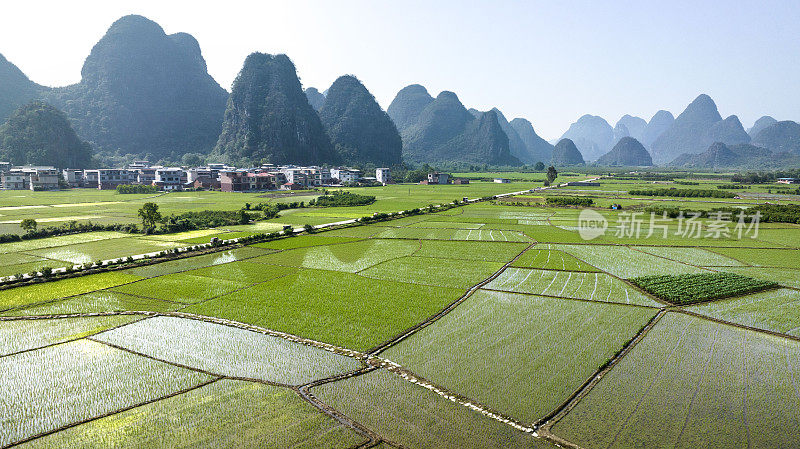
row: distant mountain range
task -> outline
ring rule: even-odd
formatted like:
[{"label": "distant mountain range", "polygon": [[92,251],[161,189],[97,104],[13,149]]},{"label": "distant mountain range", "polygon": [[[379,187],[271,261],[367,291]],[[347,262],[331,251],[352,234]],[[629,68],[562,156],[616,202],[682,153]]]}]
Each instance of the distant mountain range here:
[{"label": "distant mountain range", "polygon": [[400,122],[404,124],[401,133],[403,144],[403,158],[408,161],[424,163],[458,162],[500,165],[520,165],[521,161],[511,154],[508,136],[504,132],[497,114],[492,111],[475,116],[468,111],[453,92],[443,91],[434,99],[428,102],[425,96],[428,92],[421,86],[409,86],[401,91],[392,103],[389,109],[390,116],[401,117]]},{"label": "distant mountain range", "polygon": [[726,169],[782,169],[788,166],[800,166],[800,155],[796,153],[789,153],[785,152],[777,153],[765,148],[749,144],[743,144],[727,145],[721,142],[715,142],[705,152],[697,154],[683,154],[668,164],[674,167],[693,169],[715,170]]},{"label": "distant mountain range", "polygon": [[586,114],[579,118],[577,122],[573,123],[560,139],[570,139],[582,154],[585,160],[593,161],[610,150],[615,143],[614,136],[614,130],[603,117]]},{"label": "distant mountain range", "polygon": [[[303,90],[289,57],[254,53],[247,59],[229,95],[209,74],[197,40],[185,33],[168,34],[156,23],[142,16],[130,15],[115,21],[85,59],[80,83],[60,88],[47,88],[30,80],[22,71],[0,54],[0,123],[36,99],[62,111],[80,139],[89,143],[100,157],[129,155],[177,161],[186,153],[208,154],[213,159],[251,163],[263,161],[305,163],[396,164],[400,161],[511,165],[578,161],[566,142],[556,155],[555,147],[537,135],[531,122],[521,117],[509,121],[497,107],[489,111],[468,110],[453,92],[444,91],[434,99],[422,85],[413,84],[401,89],[384,113],[366,87],[353,76],[341,77],[324,93],[311,86]],[[561,137],[571,141],[584,163],[619,165],[647,162],[642,147],[656,164],[703,165],[724,163],[767,164],[763,151],[754,152],[746,149],[758,148],[770,151],[774,161],[790,161],[800,153],[800,124],[763,116],[747,132],[735,114],[723,119],[712,99],[704,94],[695,98],[677,118],[662,109],[649,120],[626,114],[612,126],[600,116],[582,115]]]}]

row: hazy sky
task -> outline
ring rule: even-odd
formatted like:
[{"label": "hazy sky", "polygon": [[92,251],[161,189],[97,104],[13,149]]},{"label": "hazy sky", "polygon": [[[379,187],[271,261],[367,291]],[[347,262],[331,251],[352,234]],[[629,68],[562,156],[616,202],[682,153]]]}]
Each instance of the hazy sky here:
[{"label": "hazy sky", "polygon": [[708,93],[716,101],[722,115],[737,114],[747,128],[764,113],[780,119],[800,120],[800,1],[790,0],[664,1],[404,0],[386,1],[372,0],[188,1],[182,1],[4,1],[0,9],[0,52],[38,83],[57,87],[79,81],[82,62],[113,20],[127,14],[141,14],[159,23],[167,33],[188,32],[198,39],[211,74],[227,90],[249,52],[287,53],[296,64],[303,85],[326,89],[340,74],[356,74],[386,109],[398,90],[411,83],[423,84],[434,97],[442,90],[454,90],[465,105],[483,110],[496,106],[510,119],[521,116],[530,119],[538,133],[550,140],[558,137],[584,112],[605,117],[612,125],[626,113],[649,119],[659,108],[678,114],[698,93]]}]

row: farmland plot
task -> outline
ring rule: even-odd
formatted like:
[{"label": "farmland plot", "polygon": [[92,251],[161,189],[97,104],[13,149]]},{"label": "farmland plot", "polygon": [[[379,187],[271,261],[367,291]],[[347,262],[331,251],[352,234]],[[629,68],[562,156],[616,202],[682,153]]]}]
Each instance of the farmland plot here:
[{"label": "farmland plot", "polygon": [[218,234],[220,229],[199,229],[201,230],[196,230],[180,232],[170,234],[152,235],[148,235],[142,238],[147,240],[168,241],[184,241],[196,239],[206,239],[201,242],[203,243],[207,243],[211,235]]},{"label": "farmland plot", "polygon": [[719,449],[744,447],[761,448],[793,448],[800,439],[800,399],[795,378],[800,367],[800,342],[780,338],[716,323],[682,314],[668,313],[636,347],[564,418],[552,428],[554,433],[586,448],[674,448],[714,447]]},{"label": "farmland plot", "polygon": [[487,214],[480,216],[469,216],[465,214],[454,216],[447,216],[440,214],[434,214],[426,221],[437,222],[474,223],[485,225],[489,225],[518,224],[518,219],[498,218]]},{"label": "farmland plot", "polygon": [[0,433],[0,445],[4,446],[68,425],[152,400],[211,381],[212,377],[141,357],[88,340],[81,340],[0,358],[0,370],[3,374],[3,380],[0,384],[0,413],[3,423]]},{"label": "farmland plot", "polygon": [[453,240],[477,240],[503,242],[528,242],[532,240],[520,232],[516,231],[502,230],[457,230],[453,236]]},{"label": "farmland plot", "polygon": [[365,350],[393,337],[435,313],[459,297],[464,290],[425,286],[407,283],[374,280],[353,274],[329,271],[304,269],[294,274],[283,277],[196,305],[185,308],[186,312],[223,318],[272,329],[358,350]]},{"label": "farmland plot", "polygon": [[377,238],[396,239],[420,239],[443,240],[477,240],[501,242],[529,242],[530,238],[517,231],[499,230],[436,229],[414,228],[390,228],[376,235]]},{"label": "farmland plot", "polygon": [[381,435],[393,444],[418,449],[469,449],[514,448],[549,449],[555,447],[550,444],[453,402],[417,385],[413,384],[386,370],[377,370],[369,373],[316,387],[311,390],[318,398]]},{"label": "farmland plot", "polygon": [[688,310],[722,320],[753,327],[800,337],[800,292],[788,289],[781,289],[752,294],[726,300],[717,301],[688,308]]},{"label": "farmland plot", "polygon": [[254,379],[288,385],[301,385],[315,380],[358,369],[362,366],[357,360],[320,349],[289,341],[285,339],[237,328],[195,320],[172,317],[154,317],[100,334],[95,339],[161,360],[198,369],[227,377]]},{"label": "farmland plot", "polygon": [[292,267],[275,266],[245,261],[237,261],[189,271],[184,274],[242,282],[250,284],[267,281],[267,280],[294,272],[296,269]]},{"label": "farmland plot", "polygon": [[168,261],[146,266],[129,269],[124,272],[137,275],[143,277],[152,277],[181,272],[204,267],[218,265],[251,258],[270,253],[274,251],[252,247],[243,247],[235,249],[223,251],[197,256]]},{"label": "farmland plot", "polygon": [[34,250],[45,248],[79,244],[117,238],[130,237],[130,234],[112,231],[100,231],[93,232],[74,234],[14,242],[0,244],[0,254]]},{"label": "farmland plot", "polygon": [[605,273],[552,271],[509,267],[484,287],[489,289],[570,298],[583,299],[597,301],[660,307],[659,303],[628,284]]},{"label": "farmland plot", "polygon": [[648,275],[692,273],[707,272],[706,270],[681,263],[668,260],[648,254],[643,253],[624,246],[602,245],[549,245],[550,249],[562,250],[602,270],[623,278],[629,278]]},{"label": "farmland plot", "polygon": [[773,281],[777,282],[787,287],[800,288],[800,270],[775,268],[757,267],[726,267],[725,271],[739,274],[755,278]]},{"label": "farmland plot", "polygon": [[46,302],[54,299],[71,296],[120,285],[142,279],[138,276],[122,272],[108,272],[57,281],[18,287],[0,291],[0,310]]},{"label": "farmland plot", "polygon": [[292,391],[284,388],[236,380],[223,379],[188,392],[83,424],[27,443],[19,447],[27,449],[54,449],[68,447],[75,449],[92,449],[101,447],[113,449],[149,447],[156,448],[173,448],[184,447],[217,449],[300,447],[305,448],[350,448],[366,442],[365,438],[323,414]]},{"label": "farmland plot", "polygon": [[535,247],[527,251],[511,265],[515,267],[547,269],[569,271],[580,271],[595,272],[600,270],[578,259],[571,255],[561,251],[542,249]]},{"label": "farmland plot", "polygon": [[86,317],[64,318],[44,320],[26,320],[0,321],[0,357],[19,352],[38,348],[62,342],[80,339],[103,331],[109,328],[126,324],[138,319],[140,317],[128,316],[107,316],[103,317]]},{"label": "farmland plot", "polygon": [[570,231],[546,224],[540,224],[538,225],[530,225],[524,227],[525,233],[538,242],[571,243],[583,243],[586,241],[576,232]]},{"label": "farmland plot", "polygon": [[440,385],[490,406],[523,422],[532,423],[548,414],[564,401],[608,359],[612,356],[655,315],[656,309],[609,304],[603,304],[494,292],[479,291],[437,322],[381,353],[381,355]]},{"label": "farmland plot", "polygon": [[27,251],[27,253],[50,259],[64,260],[74,264],[85,264],[100,260],[112,259],[126,256],[152,253],[185,245],[179,243],[167,241],[153,241],[129,237],[127,238],[109,239],[86,243]]},{"label": "farmland plot", "polygon": [[800,269],[800,257],[797,257],[797,250],[793,249],[767,249],[745,248],[715,248],[714,251],[729,257],[739,260],[753,266]]},{"label": "farmland plot", "polygon": [[[779,229],[765,229],[765,225],[763,223],[760,230],[759,228],[758,240],[769,243],[763,246],[781,245],[796,248],[800,248],[800,227],[789,225],[789,228]],[[785,226],[785,224],[779,224]]]},{"label": "farmland plot", "polygon": [[40,262],[46,260],[40,257],[22,253],[11,253],[5,254],[0,259],[0,267],[4,267],[34,262]]},{"label": "farmland plot", "polygon": [[3,313],[3,315],[12,316],[50,315],[84,313],[134,311],[141,311],[164,312],[177,310],[185,304],[175,302],[146,298],[105,290],[95,292],[37,305],[15,309]]},{"label": "farmland plot", "polygon": [[423,240],[419,251],[414,254],[415,256],[426,257],[456,259],[480,261],[507,262],[511,260],[526,248],[529,245],[525,243],[507,244],[497,244],[489,242],[467,241],[445,241]]},{"label": "farmland plot", "polygon": [[336,244],[354,242],[360,240],[359,238],[349,237],[329,236],[328,232],[321,234],[313,234],[284,238],[269,242],[259,243],[251,246],[255,247],[279,250],[285,250],[315,246]]},{"label": "farmland plot", "polygon": [[351,226],[324,232],[326,237],[346,237],[356,239],[370,238],[383,231],[386,230],[390,223],[394,223],[394,221],[382,223],[378,225],[369,225]]},{"label": "farmland plot", "polygon": [[[33,272],[39,272],[46,267],[54,268],[72,266],[72,263],[66,261],[42,259],[40,257],[38,261],[7,265],[0,266],[0,277],[11,276],[19,274],[25,274]],[[12,253],[14,254],[0,256],[1,257],[16,255],[20,253]]]},{"label": "farmland plot", "polygon": [[745,264],[734,259],[700,248],[674,247],[654,247],[644,246],[633,248],[656,256],[698,266],[741,266]]},{"label": "farmland plot", "polygon": [[411,224],[407,227],[414,228],[448,229],[479,229],[483,227],[485,223],[456,222],[454,221],[443,222],[437,221],[432,221],[428,220]]},{"label": "farmland plot", "polygon": [[192,303],[218,296],[246,287],[248,283],[198,276],[185,273],[177,273],[144,280],[114,288],[112,291],[133,295],[184,303]]},{"label": "farmland plot", "polygon": [[481,282],[503,267],[503,263],[499,262],[462,261],[458,260],[421,257],[404,257],[399,259],[395,259],[379,264],[361,272],[362,276],[371,278],[445,287],[466,289]]},{"label": "farmland plot", "polygon": [[412,241],[375,239],[335,245],[321,246],[297,249],[271,254],[253,259],[253,262],[286,266],[350,272],[352,273],[360,271],[390,259],[411,255],[419,248],[419,242]]}]

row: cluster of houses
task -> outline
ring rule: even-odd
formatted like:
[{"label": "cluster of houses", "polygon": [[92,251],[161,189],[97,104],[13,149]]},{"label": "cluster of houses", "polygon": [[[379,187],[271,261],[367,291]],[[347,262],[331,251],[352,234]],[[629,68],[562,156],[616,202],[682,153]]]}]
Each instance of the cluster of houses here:
[{"label": "cluster of houses", "polygon": [[204,167],[187,168],[155,166],[143,161],[138,161],[123,168],[93,169],[58,169],[53,167],[33,166],[13,166],[9,163],[0,162],[0,188],[7,190],[54,190],[62,187],[108,189],[115,189],[120,185],[151,185],[166,191],[193,189],[208,189],[228,192],[274,190],[297,190],[325,186],[350,185],[356,183],[385,185],[391,183],[390,168],[377,168],[374,177],[366,176],[359,170],[351,168],[326,168],[315,166],[276,165],[266,164],[256,168],[240,169],[223,164],[209,164]]}]

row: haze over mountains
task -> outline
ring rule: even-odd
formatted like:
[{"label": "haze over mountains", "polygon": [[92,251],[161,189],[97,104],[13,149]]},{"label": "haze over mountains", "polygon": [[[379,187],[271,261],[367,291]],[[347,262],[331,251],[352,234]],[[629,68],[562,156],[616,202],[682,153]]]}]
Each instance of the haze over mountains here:
[{"label": "haze over mountains", "polygon": [[[32,117],[25,108],[33,99],[45,101],[36,110],[61,110],[79,138],[90,143],[96,154],[106,157],[133,155],[177,162],[186,153],[206,155],[209,159],[236,163],[361,164],[394,165],[404,161],[412,163],[514,165],[543,163],[629,165],[665,164],[719,168],[725,164],[771,166],[777,163],[790,163],[800,156],[800,124],[764,116],[746,131],[735,114],[723,119],[711,97],[701,94],[676,117],[662,109],[649,120],[626,114],[612,126],[603,117],[583,114],[562,136],[561,147],[555,148],[536,133],[534,124],[521,116],[509,121],[497,107],[485,112],[465,106],[454,92],[443,91],[434,98],[420,83],[402,87],[384,113],[370,91],[354,76],[342,76],[325,92],[309,86],[304,91],[292,62],[287,55],[250,54],[229,93],[210,76],[198,42],[185,32],[167,35],[157,23],[140,16],[125,16],[113,23],[87,56],[79,84],[57,88],[39,86],[0,54],[0,124],[13,114]],[[72,156],[60,159],[58,163],[79,163]],[[39,160],[29,148],[30,156],[18,160]],[[52,126],[57,122],[51,112],[47,121]],[[61,128],[53,135],[65,135]]]}]

